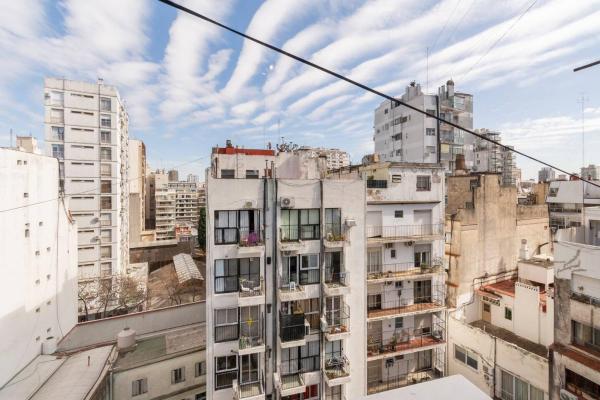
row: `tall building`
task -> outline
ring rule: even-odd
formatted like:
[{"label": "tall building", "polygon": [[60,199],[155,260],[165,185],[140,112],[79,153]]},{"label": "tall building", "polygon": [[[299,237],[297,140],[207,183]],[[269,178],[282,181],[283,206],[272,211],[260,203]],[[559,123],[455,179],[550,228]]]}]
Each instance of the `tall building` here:
[{"label": "tall building", "polygon": [[554,274],[555,296],[554,343],[552,347],[553,353],[553,370],[551,376],[551,400],[568,399],[600,399],[600,354],[598,350],[600,343],[600,274],[598,267],[600,263],[600,207],[591,207],[586,210],[584,223],[579,227],[568,228],[559,230],[556,236],[555,247],[555,267]]},{"label": "tall building", "polygon": [[[463,132],[423,114],[386,100],[375,110],[374,119],[374,131],[375,153],[381,161],[404,162],[437,163],[441,161],[445,168],[447,173],[451,173],[455,168],[456,154],[465,154],[466,168],[471,169],[473,165],[473,137]],[[438,115],[443,119],[459,124],[469,129],[473,128],[473,114],[472,95],[454,91],[454,83],[450,80],[446,85],[439,88],[437,95],[426,94],[422,92],[420,85],[412,82],[401,97],[402,101],[433,115]]]},{"label": "tall building", "polygon": [[556,174],[554,170],[552,168],[548,167],[542,167],[538,172],[538,182],[548,182],[552,181],[556,179]]},{"label": "tall building", "polygon": [[156,215],[156,208],[155,185],[155,172],[147,168],[146,172],[145,185],[146,189],[145,200],[145,229],[149,230],[151,229],[155,229]]},{"label": "tall building", "polygon": [[169,182],[175,182],[179,181],[179,174],[178,170],[173,169],[168,171],[168,176]]},{"label": "tall building", "polygon": [[311,147],[307,146],[303,146],[296,150],[296,151],[300,153],[308,153],[312,157],[325,157],[327,162],[327,168],[330,170],[336,170],[341,168],[350,166],[350,155],[346,152],[338,149],[332,148],[334,149]]},{"label": "tall building", "polygon": [[[500,174],[502,178],[502,184],[506,186],[516,186],[517,180],[517,175],[521,175],[517,171],[514,154],[510,150],[500,147],[476,136],[473,151],[474,157],[473,172],[491,172]],[[492,131],[485,129],[477,129],[476,132],[489,139],[497,142],[501,142],[500,132]]]},{"label": "tall building", "polygon": [[156,240],[170,240],[176,238],[175,232],[176,220],[176,193],[174,189],[169,186],[169,175],[163,171],[156,171],[153,175],[153,181],[154,189],[152,195],[155,208],[155,222]]},{"label": "tall building", "polygon": [[[546,198],[550,215],[550,225],[554,230],[559,229],[582,225],[585,209],[598,205],[600,205],[600,188],[580,180],[567,181],[565,180],[559,180],[550,182]],[[600,181],[595,181],[596,184],[600,184]]]},{"label": "tall building", "polygon": [[[444,376],[446,369],[446,335],[445,276],[443,265],[444,247],[444,170],[442,166],[433,164],[388,163],[368,164],[359,169],[367,184],[366,229],[367,254],[366,261],[366,296],[362,302],[362,307],[366,307],[367,332],[363,342],[366,349],[366,394],[372,394]],[[352,297],[358,292],[352,288]]]},{"label": "tall building", "polygon": [[77,227],[68,210],[68,201],[62,195],[59,186],[59,164],[56,158],[38,154],[33,138],[18,138],[18,147],[29,150],[28,152],[7,148],[0,148],[0,179],[5,189],[0,191],[0,253],[2,257],[2,278],[0,282],[0,332],[2,357],[0,361],[0,388],[41,353],[53,352],[56,345],[77,323]]},{"label": "tall building", "polygon": [[[211,399],[255,399],[276,398],[281,400],[324,398],[329,399],[358,398],[366,393],[365,371],[366,361],[366,313],[362,293],[366,292],[364,271],[365,182],[359,178],[328,178],[324,159],[283,152],[276,155],[273,150],[242,149],[229,146],[213,149],[211,168],[207,172],[207,322],[215,334],[208,335],[207,352],[207,396]],[[236,190],[230,190],[234,177]]]},{"label": "tall building", "polygon": [[199,182],[199,178],[198,175],[192,174],[188,174],[187,178],[187,182],[193,182],[197,183]]},{"label": "tall building", "polygon": [[49,154],[59,160],[60,178],[69,201],[70,211],[78,226],[78,266],[80,282],[101,277],[106,278],[126,272],[128,261],[128,210],[129,206],[128,163],[128,116],[117,89],[102,82],[91,83],[52,78],[46,78],[45,83],[45,136]]},{"label": "tall building", "polygon": [[581,168],[581,175],[580,175],[583,179],[590,180],[600,180],[600,166],[597,166],[593,164],[590,164],[589,166]]},{"label": "tall building", "polygon": [[129,139],[129,224],[130,242],[135,243],[141,241],[141,234],[145,229],[146,205],[145,206],[146,196],[146,170],[147,170],[145,145],[141,140]]},{"label": "tall building", "polygon": [[195,182],[180,181],[174,182],[170,181],[169,184],[169,188],[174,191],[176,195],[175,216],[176,224],[183,224],[188,223],[196,226],[198,222],[200,205],[200,197],[199,184]]}]

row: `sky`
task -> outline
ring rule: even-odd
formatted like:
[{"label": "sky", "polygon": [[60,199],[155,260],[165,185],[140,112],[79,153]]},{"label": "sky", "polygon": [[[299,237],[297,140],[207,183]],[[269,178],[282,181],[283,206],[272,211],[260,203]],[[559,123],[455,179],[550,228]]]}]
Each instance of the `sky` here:
[{"label": "sky", "polygon": [[[382,100],[378,97],[153,0],[0,0],[0,145],[8,145],[10,128],[18,135],[33,135],[43,141],[43,79],[48,76],[94,81],[99,77],[118,88],[130,115],[130,137],[144,140],[151,168],[179,167],[181,174],[193,173],[203,176],[212,147],[231,139],[236,146],[260,147],[283,140],[305,145],[341,148],[349,152],[354,163],[373,150],[373,111]],[[178,0],[183,5],[391,95],[400,95],[413,79],[431,93],[452,77],[458,91],[474,94],[474,127],[502,131],[502,142],[575,173],[583,162],[600,164],[600,65],[574,74],[573,68],[600,59],[600,0],[573,1],[569,0],[289,0]],[[541,166],[520,157],[516,160],[525,178],[533,178]]]}]

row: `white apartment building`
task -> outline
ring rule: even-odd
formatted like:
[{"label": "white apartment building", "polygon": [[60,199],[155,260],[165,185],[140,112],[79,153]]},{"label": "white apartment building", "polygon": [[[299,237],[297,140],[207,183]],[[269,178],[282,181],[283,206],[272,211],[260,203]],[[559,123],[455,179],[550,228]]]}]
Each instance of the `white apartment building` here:
[{"label": "white apartment building", "polygon": [[154,188],[152,193],[154,208],[156,240],[170,240],[176,238],[175,232],[176,220],[176,193],[174,189],[169,186],[169,174],[162,171],[157,171],[153,174],[152,184]]},{"label": "white apartment building", "polygon": [[129,141],[129,231],[131,243],[136,243],[141,241],[141,234],[145,229],[145,216],[146,184],[146,171],[147,169],[145,144],[141,140],[131,139]]},{"label": "white apartment building", "polygon": [[200,204],[200,195],[199,184],[195,182],[181,181],[173,182],[172,180],[168,185],[171,190],[175,191],[176,196],[175,213],[175,219],[177,225],[191,224],[192,226],[196,227],[198,223]]},{"label": "white apartment building", "polygon": [[600,166],[597,166],[593,164],[591,164],[586,167],[582,167],[581,170],[581,175],[580,175],[583,179],[590,180],[600,180]]},{"label": "white apartment building", "polygon": [[598,349],[600,345],[600,271],[598,267],[600,263],[600,207],[591,207],[586,209],[584,223],[579,227],[560,229],[556,235],[555,250],[555,325],[553,351],[553,370],[551,376],[552,400],[600,399],[600,353]]},{"label": "white apartment building", "polygon": [[39,354],[54,351],[57,341],[69,332],[77,322],[77,226],[68,214],[68,205],[59,188],[59,162],[54,158],[34,153],[32,138],[18,138],[18,147],[29,148],[32,152],[19,151],[18,149],[0,148],[0,179],[5,189],[0,191],[0,252],[2,259],[0,290],[2,297],[0,304],[0,351],[2,355],[0,362],[0,388]]},{"label": "white apartment building", "polygon": [[[400,162],[437,163],[441,161],[448,173],[453,172],[456,154],[465,154],[466,168],[471,169],[473,165],[473,137],[423,114],[386,100],[374,112],[374,131],[375,153],[382,162]],[[438,115],[442,118],[470,129],[473,125],[472,106],[472,95],[454,91],[454,83],[450,80],[446,85],[439,88],[437,95],[423,93],[420,85],[412,82],[401,97],[402,101],[433,115]]]},{"label": "white apartment building", "polygon": [[319,148],[313,147],[303,146],[296,150],[296,152],[301,153],[308,153],[310,157],[326,157],[327,166],[328,170],[337,170],[341,168],[350,166],[350,156],[348,152],[333,148],[332,149],[326,148]]},{"label": "white apartment building", "polygon": [[208,324],[214,331],[208,334],[207,353],[207,396],[211,399],[354,399],[366,395],[366,359],[365,344],[366,317],[364,304],[365,282],[365,182],[359,178],[327,177],[324,159],[291,153],[235,148],[229,144],[226,148],[213,148],[211,168],[207,170],[207,264],[206,275]]},{"label": "white apartment building", "polygon": [[366,234],[367,250],[366,271],[366,284],[367,330],[363,343],[366,347],[367,394],[372,394],[434,379],[445,375],[446,319],[444,271],[443,267],[444,245],[444,171],[442,166],[432,164],[404,163],[378,163],[359,168],[367,184]]},{"label": "white apartment building", "polygon": [[[550,226],[555,230],[581,225],[587,208],[600,205],[600,188],[580,180],[568,181],[558,181],[551,181],[546,198],[550,215]],[[599,185],[600,181],[593,181]]]},{"label": "white apartment building", "polygon": [[116,88],[102,83],[90,83],[51,78],[46,78],[44,91],[45,103],[45,134],[48,154],[59,160],[61,182],[68,198],[71,215],[77,221],[78,233],[78,259],[79,279],[83,281],[100,277],[109,277],[125,272],[128,262],[128,208],[129,196],[128,173],[128,117],[123,103]]},{"label": "white apartment building", "polygon": [[[474,157],[473,172],[491,172],[501,174],[503,186],[515,186],[517,182],[517,176],[518,174],[515,161],[515,157],[511,151],[493,144],[483,139],[476,137],[473,151]],[[487,138],[497,142],[501,142],[500,132],[493,131],[486,129],[477,129],[476,132]]]},{"label": "white apartment building", "polygon": [[518,261],[518,271],[511,270],[500,274],[491,274],[486,278],[476,279],[471,302],[463,304],[457,313],[451,312],[448,321],[448,370],[450,375],[458,374],[463,375],[491,397],[506,400],[513,400],[518,398],[542,400],[549,399],[549,347],[553,342],[554,300],[553,295],[553,263],[543,257],[529,258],[529,250],[525,241],[521,252],[524,258]]},{"label": "white apartment building", "polygon": [[538,172],[538,182],[547,182],[554,181],[556,178],[556,173],[552,168],[548,167],[542,167]]}]

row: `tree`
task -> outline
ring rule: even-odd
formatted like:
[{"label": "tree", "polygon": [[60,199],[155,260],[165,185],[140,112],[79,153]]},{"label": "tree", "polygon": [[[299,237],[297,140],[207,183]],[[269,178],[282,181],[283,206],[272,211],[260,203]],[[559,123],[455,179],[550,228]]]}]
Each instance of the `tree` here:
[{"label": "tree", "polygon": [[116,278],[115,283],[117,310],[127,313],[134,311],[147,300],[147,294],[143,287],[137,279],[129,275],[122,275]]},{"label": "tree", "polygon": [[203,206],[201,209],[200,207],[200,212],[198,226],[198,243],[200,248],[204,251],[206,250],[206,210]]},{"label": "tree", "polygon": [[79,301],[83,304],[86,322],[89,318],[89,313],[92,308],[92,304],[96,297],[96,292],[95,287],[96,283],[95,280],[91,280],[87,281],[83,281],[79,282],[78,287],[78,297]]}]

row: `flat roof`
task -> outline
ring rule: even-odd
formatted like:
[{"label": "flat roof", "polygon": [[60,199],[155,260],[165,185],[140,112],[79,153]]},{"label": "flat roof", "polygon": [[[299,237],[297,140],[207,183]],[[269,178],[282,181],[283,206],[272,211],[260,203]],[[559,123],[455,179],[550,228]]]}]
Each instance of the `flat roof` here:
[{"label": "flat roof", "polygon": [[174,264],[178,280],[180,283],[184,283],[190,280],[204,280],[196,264],[190,254],[181,253],[174,256],[173,259]]},{"label": "flat roof", "polygon": [[454,375],[393,390],[391,390],[368,396],[367,400],[429,400],[433,399],[438,400],[453,400],[457,399],[466,400],[490,400],[492,399],[462,375]]},{"label": "flat roof", "polygon": [[472,326],[482,330],[488,334],[510,343],[546,359],[548,358],[548,349],[543,345],[534,342],[517,335],[506,329],[498,327],[486,321],[478,320],[469,324]]}]

